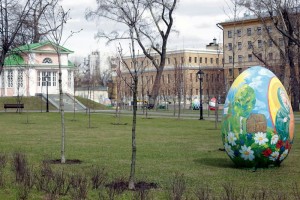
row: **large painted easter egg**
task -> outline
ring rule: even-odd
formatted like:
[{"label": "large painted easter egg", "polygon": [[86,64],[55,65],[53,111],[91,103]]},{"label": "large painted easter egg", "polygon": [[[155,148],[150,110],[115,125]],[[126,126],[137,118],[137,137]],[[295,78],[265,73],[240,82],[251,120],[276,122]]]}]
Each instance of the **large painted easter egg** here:
[{"label": "large painted easter egg", "polygon": [[274,165],[279,165],[289,154],[293,142],[294,132],[294,117],[293,112],[288,95],[284,87],[278,78],[269,70],[260,66],[256,66],[246,70],[238,76],[232,85],[227,95],[224,107],[221,132],[222,138],[226,153],[235,164],[240,167],[266,167]]}]

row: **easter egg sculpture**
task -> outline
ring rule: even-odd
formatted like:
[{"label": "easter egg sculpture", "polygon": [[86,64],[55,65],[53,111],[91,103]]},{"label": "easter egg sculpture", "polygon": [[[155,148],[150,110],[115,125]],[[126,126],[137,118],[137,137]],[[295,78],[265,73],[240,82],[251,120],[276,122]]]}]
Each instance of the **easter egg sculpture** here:
[{"label": "easter egg sculpture", "polygon": [[221,132],[224,146],[226,152],[232,161],[239,167],[260,167],[277,166],[286,158],[290,151],[293,142],[294,132],[294,117],[292,108],[287,93],[279,79],[269,70],[260,66],[256,66],[246,70],[238,76],[232,85],[227,95],[224,107]]}]

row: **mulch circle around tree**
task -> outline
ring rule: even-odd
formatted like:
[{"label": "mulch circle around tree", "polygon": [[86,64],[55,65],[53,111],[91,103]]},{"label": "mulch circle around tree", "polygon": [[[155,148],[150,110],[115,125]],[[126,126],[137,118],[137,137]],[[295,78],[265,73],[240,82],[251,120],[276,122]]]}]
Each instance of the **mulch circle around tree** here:
[{"label": "mulch circle around tree", "polygon": [[[128,189],[128,185],[129,183],[125,181],[117,181],[104,185],[107,187],[115,190],[119,193],[121,193],[126,190],[130,190]],[[133,190],[138,191],[154,189],[158,188],[158,185],[156,183],[152,183],[152,182],[149,183],[142,181],[135,183],[135,189]]]},{"label": "mulch circle around tree", "polygon": [[[64,164],[81,164],[82,162],[81,160],[75,159],[67,159]],[[44,162],[51,164],[62,164],[61,161],[61,159],[55,159],[53,160],[44,160]]]}]

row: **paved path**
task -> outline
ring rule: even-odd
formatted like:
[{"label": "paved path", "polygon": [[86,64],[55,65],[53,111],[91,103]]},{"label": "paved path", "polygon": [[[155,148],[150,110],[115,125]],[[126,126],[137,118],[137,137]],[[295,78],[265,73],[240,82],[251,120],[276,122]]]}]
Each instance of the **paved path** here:
[{"label": "paved path", "polygon": [[[173,112],[167,111],[151,111],[151,110],[147,113],[149,118],[151,118],[156,117],[154,118],[163,117],[174,118],[178,118],[177,114],[174,116]],[[181,113],[180,118],[185,119],[192,119],[199,120],[200,116],[200,114],[196,112],[194,113],[189,113],[192,111],[188,111]],[[208,117],[208,115],[207,113],[203,114],[204,121],[205,120],[215,121],[215,116],[214,111],[211,111],[211,112]],[[100,113],[115,114],[115,110],[94,110],[96,111],[91,110],[91,113],[95,113],[93,114]],[[121,115],[132,115],[132,111],[128,110],[121,110]],[[296,123],[300,123],[300,115],[295,115],[295,121]],[[143,114],[143,111],[139,110],[138,110],[137,114],[140,116],[146,116],[146,113]],[[222,115],[220,112],[218,118],[219,120],[217,121],[221,121],[222,119]]]}]

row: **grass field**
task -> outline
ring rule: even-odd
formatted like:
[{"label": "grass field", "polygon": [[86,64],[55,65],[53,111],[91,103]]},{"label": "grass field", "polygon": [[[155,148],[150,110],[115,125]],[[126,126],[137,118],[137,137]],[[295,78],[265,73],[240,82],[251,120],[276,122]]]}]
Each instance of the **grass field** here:
[{"label": "grass field", "polygon": [[[167,193],[175,174],[183,174],[186,188],[184,194],[187,199],[196,199],[195,193],[199,191],[199,187],[206,186],[210,189],[211,194],[222,197],[224,193],[224,186],[232,184],[235,191],[245,190],[251,193],[259,193],[263,187],[271,193],[277,194],[281,192],[289,196],[296,190],[292,188],[296,183],[300,184],[300,148],[298,134],[299,124],[296,125],[296,137],[290,154],[279,168],[258,169],[255,173],[250,169],[239,169],[235,167],[227,155],[222,151],[217,150],[222,146],[220,130],[216,130],[213,121],[186,120],[178,120],[170,118],[154,118],[146,119],[139,115],[137,125],[137,150],[136,179],[157,183],[159,188],[151,191],[149,195],[152,199],[167,199]],[[127,125],[112,125],[116,121],[115,116],[96,113],[91,116],[92,127],[88,129],[88,115],[77,113],[74,121],[72,113],[66,113],[66,159],[79,159],[83,163],[71,165],[52,165],[56,169],[75,174],[84,174],[87,178],[93,167],[104,168],[108,175],[108,182],[122,178],[128,179],[130,169],[131,147],[131,117],[122,117],[121,122]],[[34,170],[38,170],[43,159],[60,159],[60,138],[61,130],[59,113],[0,113],[0,153],[7,155],[10,160],[14,152],[23,152],[27,157],[28,161]],[[0,190],[0,199],[16,199],[17,192],[9,161],[5,167],[5,184]],[[45,194],[33,188],[30,192],[29,199],[45,199]],[[117,195],[116,199],[133,199],[135,192],[128,191]],[[88,199],[98,199],[99,191],[91,189],[89,184]],[[68,195],[59,199],[72,199]]]}]

